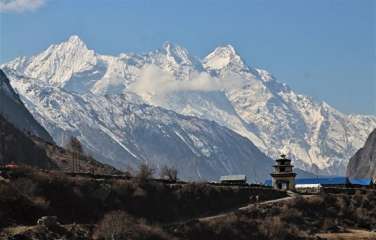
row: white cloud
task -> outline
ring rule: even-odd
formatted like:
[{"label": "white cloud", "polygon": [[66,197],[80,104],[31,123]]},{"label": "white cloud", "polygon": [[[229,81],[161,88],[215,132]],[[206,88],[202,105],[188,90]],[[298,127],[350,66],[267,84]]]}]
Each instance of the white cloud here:
[{"label": "white cloud", "polygon": [[162,96],[171,92],[188,91],[202,91],[206,92],[213,91],[218,91],[240,87],[245,84],[239,76],[230,76],[230,75],[220,78],[213,77],[205,72],[194,72],[190,74],[190,78],[187,80],[177,80],[171,73],[164,71],[160,68],[154,65],[148,65],[142,69],[140,78],[130,86],[128,90],[133,92],[141,96],[148,98],[147,96]]},{"label": "white cloud", "polygon": [[32,11],[39,8],[45,4],[46,0],[0,0],[0,12],[18,12],[18,13],[26,11]]}]

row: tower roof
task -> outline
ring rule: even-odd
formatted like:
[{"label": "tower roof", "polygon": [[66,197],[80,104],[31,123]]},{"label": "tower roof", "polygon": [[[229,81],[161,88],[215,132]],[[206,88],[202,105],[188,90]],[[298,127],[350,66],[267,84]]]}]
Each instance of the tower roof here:
[{"label": "tower roof", "polygon": [[281,154],[279,159],[276,159],[276,161],[292,161],[290,159],[286,158],[286,155],[285,154]]}]

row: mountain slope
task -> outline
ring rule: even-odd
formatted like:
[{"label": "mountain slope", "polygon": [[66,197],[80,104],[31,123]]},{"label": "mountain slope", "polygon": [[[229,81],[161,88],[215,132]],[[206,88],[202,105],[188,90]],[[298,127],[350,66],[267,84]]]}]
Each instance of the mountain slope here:
[{"label": "mountain slope", "polygon": [[240,117],[247,123],[252,124],[254,133],[263,141],[265,146],[273,146],[266,149],[260,146],[269,155],[276,155],[282,151],[293,156],[296,165],[304,169],[323,174],[343,174],[345,169],[347,156],[351,155],[365,139],[367,135],[376,124],[376,118],[364,116],[348,116],[339,112],[324,102],[318,103],[306,96],[298,94],[285,85],[280,83],[267,71],[248,67],[231,46],[224,46],[216,49],[203,60],[205,68],[214,75],[223,78],[230,73],[234,78],[242,79],[245,83],[240,87],[226,90],[226,94]]},{"label": "mountain slope", "polygon": [[244,173],[251,179],[260,181],[268,177],[272,163],[272,160],[259,151],[249,140],[214,122],[193,117],[181,115],[165,109],[144,104],[131,103],[130,99],[134,98],[132,94],[110,95],[99,96],[91,93],[79,94],[70,92],[58,87],[43,86],[33,80],[24,77],[20,78],[9,71],[9,76],[14,80],[13,85],[17,88],[33,114],[51,134],[59,145],[64,145],[71,135],[78,137],[87,150],[97,159],[120,168],[136,167],[143,162],[147,162],[158,168],[164,165],[175,166],[179,171],[179,175],[185,179],[216,179],[225,174]]},{"label": "mountain slope", "polygon": [[9,80],[0,68],[0,114],[20,130],[24,132],[24,133],[28,132],[41,138],[52,143],[52,139],[46,130],[42,127],[40,125],[27,110],[22,102],[11,86]]},{"label": "mountain slope", "polygon": [[352,178],[376,178],[376,128],[369,136],[364,146],[358,150],[354,156],[350,159],[347,168],[347,175]]},{"label": "mountain slope", "polygon": [[28,165],[40,168],[51,169],[57,169],[57,165],[49,158],[44,150],[40,148],[24,133],[15,127],[7,120],[0,114],[0,164],[8,164],[12,162],[17,164]]},{"label": "mountain slope", "polygon": [[[296,166],[315,173],[340,175],[345,173],[348,160],[363,144],[369,134],[376,126],[376,118],[372,116],[345,115],[324,102],[320,103],[306,96],[296,93],[286,85],[279,82],[267,71],[250,67],[245,63],[232,46],[228,45],[219,47],[202,60],[192,57],[187,50],[167,42],[162,48],[143,55],[131,54],[121,54],[117,56],[100,55],[88,49],[84,42],[76,36],[72,36],[68,41],[50,47],[40,54],[30,58],[20,57],[2,66],[12,71],[17,75],[34,82],[36,88],[51,86],[70,92],[85,94],[91,93],[97,96],[136,93],[128,100],[163,107],[182,114],[212,120],[231,129],[250,140],[261,150],[269,156],[274,157],[283,152],[291,156]],[[46,115],[38,121],[45,121],[42,125],[52,128],[55,123]],[[16,81],[11,81],[18,90]]]},{"label": "mountain slope", "polygon": [[[13,163],[21,165],[26,165],[38,168],[71,171],[72,153],[54,144],[52,139],[44,128],[37,123],[25,107],[13,89],[9,84],[9,80],[1,69],[0,72],[0,104],[4,104],[0,116],[0,164],[4,164]],[[114,173],[119,173],[119,171],[107,165],[99,163],[94,159],[84,154],[79,154],[80,171],[88,172],[94,171],[97,173],[103,173],[107,174]]]}]

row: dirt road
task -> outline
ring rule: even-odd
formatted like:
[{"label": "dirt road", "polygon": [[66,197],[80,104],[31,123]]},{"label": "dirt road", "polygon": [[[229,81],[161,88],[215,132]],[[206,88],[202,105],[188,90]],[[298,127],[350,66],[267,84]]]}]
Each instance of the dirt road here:
[{"label": "dirt road", "polygon": [[244,206],[234,210],[230,210],[216,215],[199,218],[196,220],[203,222],[211,221],[214,220],[226,217],[227,216],[232,213],[239,211],[245,211],[250,208],[254,206],[266,205],[270,204],[274,204],[280,202],[288,201],[294,198],[295,197],[287,197],[273,200],[265,201],[266,202],[253,203],[246,206]]}]

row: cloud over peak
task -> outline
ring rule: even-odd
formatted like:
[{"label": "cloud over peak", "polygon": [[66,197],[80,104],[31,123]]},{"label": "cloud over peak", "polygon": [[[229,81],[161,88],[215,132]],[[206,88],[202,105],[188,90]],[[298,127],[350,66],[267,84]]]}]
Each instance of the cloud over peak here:
[{"label": "cloud over peak", "polygon": [[160,67],[150,64],[152,65],[146,65],[142,70],[139,80],[131,84],[128,90],[137,94],[147,99],[151,97],[161,97],[172,92],[189,91],[207,92],[214,91],[222,91],[227,89],[231,89],[243,86],[245,81],[235,74],[226,74],[221,78],[214,77],[207,73],[195,71],[191,72],[189,79],[182,80],[178,80],[169,72],[164,71]]},{"label": "cloud over peak", "polygon": [[0,12],[15,12],[19,13],[27,11],[31,11],[35,10],[39,8],[45,4],[46,0],[0,0]]}]

